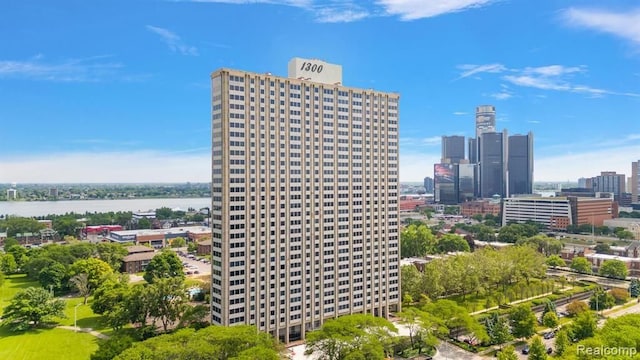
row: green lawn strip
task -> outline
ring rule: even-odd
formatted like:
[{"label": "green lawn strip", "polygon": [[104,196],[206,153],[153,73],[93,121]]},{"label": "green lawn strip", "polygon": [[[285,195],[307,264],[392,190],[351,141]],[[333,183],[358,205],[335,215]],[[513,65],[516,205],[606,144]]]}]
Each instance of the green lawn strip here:
[{"label": "green lawn strip", "polygon": [[65,312],[66,318],[58,318],[54,320],[59,323],[57,325],[74,326],[74,314],[76,305],[80,304],[77,309],[77,326],[80,328],[89,328],[102,333],[104,333],[112,329],[102,321],[102,316],[94,313],[91,308],[91,296],[88,300],[87,304],[83,304],[83,298],[79,297],[72,297],[70,298],[64,297],[61,299],[65,300],[66,304]]},{"label": "green lawn strip", "polygon": [[10,301],[15,295],[18,292],[29,287],[40,287],[40,285],[37,281],[33,281],[27,278],[26,274],[17,274],[13,275],[7,275],[5,279],[4,283],[0,289],[0,312],[6,306],[8,305]]},{"label": "green lawn strip", "polygon": [[23,360],[87,360],[90,356],[98,347],[99,339],[89,334],[62,329],[38,329],[25,332],[10,332],[7,327],[0,327],[0,359]]}]

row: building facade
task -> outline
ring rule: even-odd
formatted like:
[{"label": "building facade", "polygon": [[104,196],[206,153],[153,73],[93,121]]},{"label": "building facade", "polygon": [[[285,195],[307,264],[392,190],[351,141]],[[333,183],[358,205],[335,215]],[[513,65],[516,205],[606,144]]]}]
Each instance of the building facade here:
[{"label": "building facade", "polygon": [[457,164],[445,163],[434,164],[434,201],[437,203],[449,205],[454,205],[458,203],[459,199],[459,185],[458,168]]},{"label": "building facade", "polygon": [[285,342],[302,339],[307,331],[320,327],[325,320],[352,313],[365,313],[384,317],[400,309],[398,228],[398,94],[342,86],[341,67],[321,61],[295,58],[289,64],[289,78],[222,68],[212,73],[212,275],[211,308],[212,323],[221,325],[252,324]]},{"label": "building facade", "polygon": [[490,105],[482,105],[477,107],[476,108],[475,118],[476,126],[476,139],[482,134],[488,132],[496,132],[496,111],[494,106]]},{"label": "building facade", "polygon": [[424,185],[426,193],[431,194],[435,193],[434,192],[434,179],[430,177],[425,177],[424,180]]},{"label": "building facade", "polygon": [[637,162],[632,162],[631,185],[632,203],[640,203],[640,160],[636,161]]},{"label": "building facade", "polygon": [[541,197],[517,197],[513,198],[505,198],[503,201],[502,223],[507,224],[511,222],[523,223],[528,221],[532,221],[544,225],[547,229],[554,230],[564,230],[569,225],[573,224],[571,205],[567,198]]},{"label": "building facade", "polygon": [[464,160],[465,160],[465,136],[442,136],[442,142],[441,163],[450,163],[457,164]]},{"label": "building facade", "polygon": [[508,137],[508,158],[507,162],[508,166],[508,187],[506,192],[508,196],[527,194],[533,194],[533,174],[534,170],[533,151],[533,135],[530,131],[527,135],[513,135]]},{"label": "building facade", "polygon": [[591,189],[595,192],[608,192],[613,193],[616,201],[618,201],[623,192],[625,192],[626,188],[626,179],[624,174],[618,174],[615,172],[601,172],[600,176],[592,177],[590,183],[588,180],[586,185],[590,185]]},{"label": "building facade", "polygon": [[507,130],[501,132],[486,132],[481,135],[478,140],[479,146],[479,194],[481,198],[490,198],[496,194],[502,197],[506,197],[506,186],[505,182],[506,178],[507,160]]}]

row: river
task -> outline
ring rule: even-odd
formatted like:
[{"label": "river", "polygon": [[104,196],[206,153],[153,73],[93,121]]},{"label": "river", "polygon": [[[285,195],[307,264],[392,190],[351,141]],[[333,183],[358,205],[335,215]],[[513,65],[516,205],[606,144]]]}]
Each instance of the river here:
[{"label": "river", "polygon": [[82,214],[86,212],[96,212],[100,213],[104,212],[131,211],[133,212],[154,210],[163,207],[168,207],[173,209],[178,208],[185,211],[191,207],[197,210],[211,205],[211,198],[167,198],[165,199],[130,199],[108,200],[84,200],[62,201],[35,201],[31,202],[19,201],[4,201],[0,202],[0,214],[5,215],[11,215],[27,217],[40,216],[51,214],[63,214],[72,212]]}]

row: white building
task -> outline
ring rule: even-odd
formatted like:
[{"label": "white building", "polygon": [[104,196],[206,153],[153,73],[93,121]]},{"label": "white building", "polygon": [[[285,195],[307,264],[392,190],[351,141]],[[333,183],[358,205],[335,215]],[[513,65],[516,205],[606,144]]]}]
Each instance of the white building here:
[{"label": "white building", "polygon": [[531,197],[515,197],[504,199],[503,208],[503,225],[512,222],[517,222],[521,223],[529,221],[533,221],[544,225],[549,229],[566,229],[567,225],[573,224],[571,206],[570,202],[567,198]]},{"label": "white building", "polygon": [[611,228],[621,227],[629,231],[634,234],[634,239],[640,240],[640,219],[634,218],[615,218],[617,219],[604,220],[604,226]]},{"label": "white building", "polygon": [[342,86],[341,67],[321,61],[295,58],[289,64],[289,78],[227,69],[216,70],[212,75],[212,278],[212,320],[215,325],[253,324],[286,342],[304,338],[305,332],[320,327],[324,320],[345,314],[364,313],[386,316],[400,308],[398,226],[398,94]]}]

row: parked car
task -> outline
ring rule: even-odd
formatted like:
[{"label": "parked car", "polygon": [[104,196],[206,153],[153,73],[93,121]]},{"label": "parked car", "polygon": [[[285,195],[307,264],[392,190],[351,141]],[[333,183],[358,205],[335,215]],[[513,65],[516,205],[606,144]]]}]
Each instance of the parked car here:
[{"label": "parked car", "polygon": [[555,333],[552,331],[548,331],[550,332],[545,333],[543,337],[545,338],[543,339],[551,339],[555,337]]},{"label": "parked car", "polygon": [[530,353],[529,352],[530,348],[529,345],[525,345],[523,349],[522,350],[522,354],[526,355]]},{"label": "parked car", "polygon": [[552,354],[553,350],[550,346],[548,349],[547,347],[547,354]]}]

